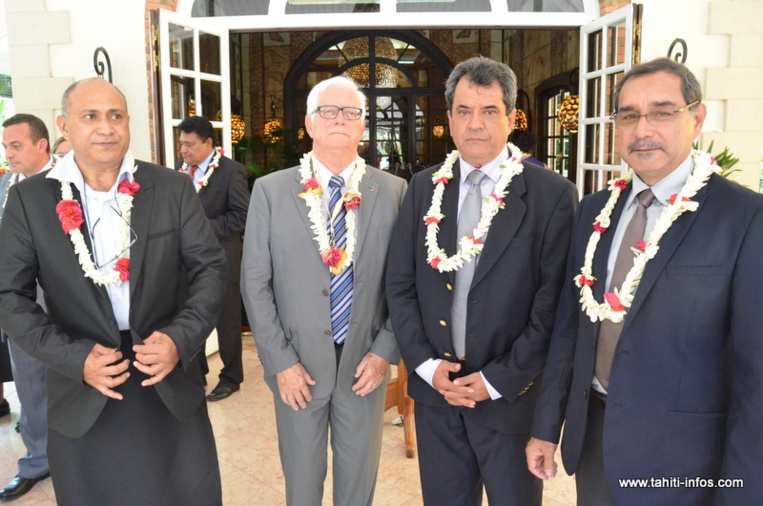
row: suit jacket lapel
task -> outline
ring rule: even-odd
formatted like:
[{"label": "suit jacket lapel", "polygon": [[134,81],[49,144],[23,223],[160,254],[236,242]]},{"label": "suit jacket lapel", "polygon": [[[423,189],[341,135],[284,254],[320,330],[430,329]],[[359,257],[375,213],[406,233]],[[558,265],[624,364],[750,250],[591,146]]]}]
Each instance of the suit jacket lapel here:
[{"label": "suit jacket lapel", "polygon": [[317,252],[317,243],[313,240],[314,234],[312,230],[312,224],[309,218],[309,209],[305,200],[298,195],[305,191],[301,182],[301,176],[298,170],[295,175],[296,184],[292,187],[291,196],[294,202],[295,208],[306,228],[310,240]]},{"label": "suit jacket lapel", "polygon": [[[144,172],[140,170],[140,163],[134,176],[140,187],[133,197],[133,207],[131,213],[130,224],[134,231],[137,237],[136,243],[130,249],[130,276],[131,280],[138,280],[144,263],[150,223],[150,217],[152,213],[154,184],[152,180],[146,177]],[[134,288],[135,283],[131,283],[130,288],[131,294]]]},{"label": "suit jacket lapel", "polygon": [[[594,297],[599,303],[603,302],[603,296],[605,290],[607,275],[607,267],[613,240],[619,221],[632,188],[631,184],[627,191],[623,192],[617,202],[610,218],[610,226],[607,231],[602,234],[594,256],[592,275],[597,279],[593,289]],[[607,200],[603,200],[601,208],[596,210],[596,217],[600,213]],[[591,223],[590,233],[593,233],[593,223]],[[608,199],[610,194],[608,192],[605,197]]]},{"label": "suit jacket lapel", "polygon": [[384,191],[384,188],[379,188],[373,173],[374,169],[366,166],[366,172],[360,182],[359,191],[362,196],[362,200],[361,204],[358,208],[358,227],[356,227],[357,241],[356,250],[354,256],[356,262],[360,255],[367,236],[367,232],[370,227],[371,220],[379,191]]},{"label": "suit jacket lapel", "polygon": [[695,212],[685,212],[674,222],[659,242],[659,250],[653,259],[648,262],[636,291],[633,302],[624,323],[623,332],[627,329],[629,323],[636,315],[659,276],[682,241],[698,214],[702,212],[708,189],[707,185],[697,193],[693,200],[699,203],[699,209]]},{"label": "suit jacket lapel", "polygon": [[526,192],[525,178],[520,174],[514,178],[508,187],[508,192],[504,200],[505,207],[499,210],[492,221],[483,250],[479,257],[472,283],[472,287],[482,280],[502,255],[514,237],[526,213],[526,205],[522,198]]},{"label": "suit jacket lapel", "polygon": [[[444,249],[446,256],[453,256],[457,251],[458,243],[460,239],[457,235],[458,233],[458,209],[460,186],[460,159],[454,164],[453,171],[453,178],[445,186],[441,211],[444,217],[440,223],[439,243],[440,247]],[[452,271],[447,273],[451,284],[455,284],[455,272]]]}]

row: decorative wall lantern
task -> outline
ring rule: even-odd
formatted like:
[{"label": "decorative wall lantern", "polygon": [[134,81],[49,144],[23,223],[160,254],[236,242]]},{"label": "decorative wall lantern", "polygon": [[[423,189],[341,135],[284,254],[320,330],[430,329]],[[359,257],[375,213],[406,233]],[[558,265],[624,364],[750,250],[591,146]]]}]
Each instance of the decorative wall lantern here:
[{"label": "decorative wall lantern", "polygon": [[579,95],[568,95],[563,101],[558,110],[558,118],[564,128],[571,133],[577,133],[578,129]]}]

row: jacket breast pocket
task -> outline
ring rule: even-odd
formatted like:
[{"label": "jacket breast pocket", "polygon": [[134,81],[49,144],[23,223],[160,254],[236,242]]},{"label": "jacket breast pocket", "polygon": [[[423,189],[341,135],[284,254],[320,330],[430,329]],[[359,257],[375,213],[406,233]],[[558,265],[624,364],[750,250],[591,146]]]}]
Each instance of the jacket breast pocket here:
[{"label": "jacket breast pocket", "polygon": [[164,229],[148,235],[147,239],[148,241],[160,238],[161,237],[171,234],[175,231],[174,227]]}]

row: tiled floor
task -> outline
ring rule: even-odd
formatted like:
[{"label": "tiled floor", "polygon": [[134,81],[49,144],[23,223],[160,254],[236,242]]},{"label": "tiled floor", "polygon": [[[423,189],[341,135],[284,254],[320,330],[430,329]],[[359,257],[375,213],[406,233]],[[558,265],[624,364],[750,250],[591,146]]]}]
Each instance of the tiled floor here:
[{"label": "tiled floor", "polygon": [[[283,475],[280,467],[274,418],[273,397],[262,379],[262,370],[250,337],[244,345],[244,365],[247,376],[240,392],[223,401],[208,405],[218,446],[225,506],[270,506],[285,504]],[[417,460],[405,458],[403,429],[390,423],[397,415],[395,408],[387,412],[385,418],[382,453],[375,500],[377,506],[422,505]],[[5,383],[5,394],[12,406],[13,415],[0,419],[0,488],[12,478],[16,471],[16,459],[24,450],[21,438],[14,430],[19,408],[13,384]],[[562,473],[560,477],[547,484],[544,491],[544,505],[563,506],[575,504],[574,481]],[[51,481],[47,480],[36,485],[27,495],[11,504],[19,506],[56,504]],[[221,365],[218,355],[214,355],[210,360],[210,389],[214,387],[217,373]],[[331,467],[322,504],[331,505]]]}]

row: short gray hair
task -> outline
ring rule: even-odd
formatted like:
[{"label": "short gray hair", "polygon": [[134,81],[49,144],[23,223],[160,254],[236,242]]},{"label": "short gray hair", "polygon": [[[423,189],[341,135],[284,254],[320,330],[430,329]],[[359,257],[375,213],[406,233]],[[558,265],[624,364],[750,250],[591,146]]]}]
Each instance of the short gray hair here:
[{"label": "short gray hair", "polygon": [[517,82],[515,73],[507,65],[482,56],[476,56],[460,63],[453,69],[445,84],[445,97],[448,110],[452,112],[453,103],[456,86],[464,76],[472,83],[480,87],[491,87],[493,82],[497,82],[503,91],[503,101],[506,107],[507,116],[515,109],[517,93]]},{"label": "short gray hair", "polygon": [[357,84],[351,79],[344,76],[336,76],[320,82],[313,87],[307,98],[307,115],[313,115],[317,111],[319,95],[328,88],[332,86],[342,86],[355,92],[360,102],[360,107],[365,115],[366,101],[366,97]]},{"label": "short gray hair", "polygon": [[[619,98],[622,88],[627,81],[634,78],[650,75],[660,72],[664,72],[679,77],[681,81],[682,93],[683,97],[687,104],[701,101],[702,97],[701,87],[697,79],[691,71],[685,66],[667,57],[660,57],[653,60],[635,65],[625,74],[616,87],[613,99],[616,108],[615,113],[619,107]],[[695,111],[697,104],[690,108],[690,111]]]}]

